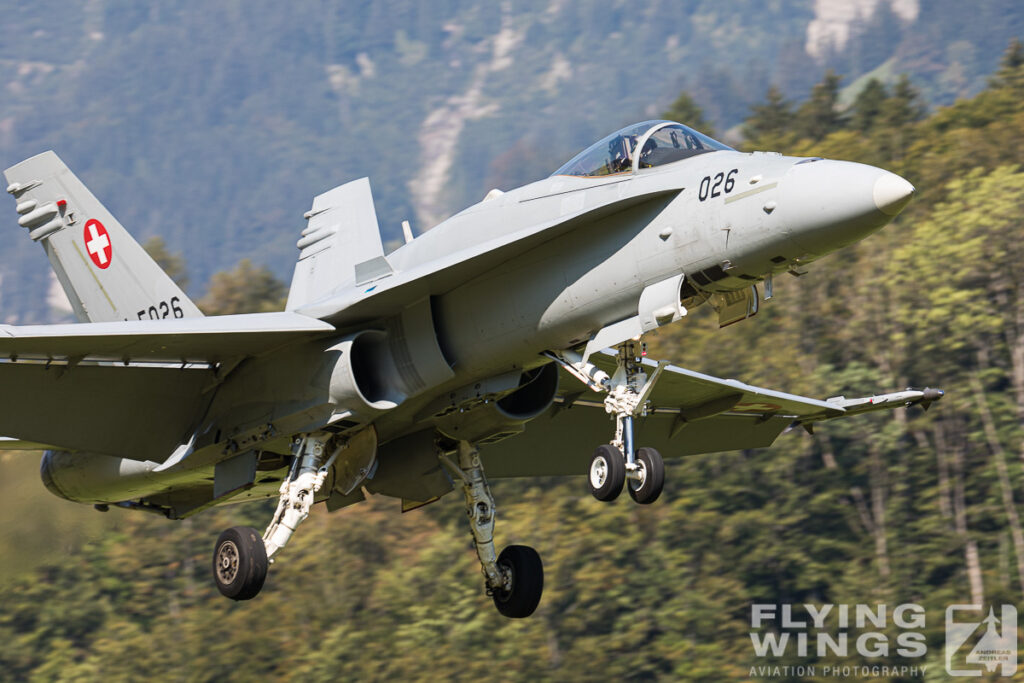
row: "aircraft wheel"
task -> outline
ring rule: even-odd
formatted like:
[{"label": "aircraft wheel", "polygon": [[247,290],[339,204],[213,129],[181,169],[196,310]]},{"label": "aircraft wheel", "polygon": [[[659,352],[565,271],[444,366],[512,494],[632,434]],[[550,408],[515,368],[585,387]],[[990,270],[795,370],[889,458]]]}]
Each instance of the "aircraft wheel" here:
[{"label": "aircraft wheel", "polygon": [[538,553],[530,546],[512,545],[505,548],[498,557],[497,563],[500,569],[507,571],[510,578],[509,589],[493,590],[493,600],[499,612],[508,618],[524,618],[530,616],[538,605],[542,595],[544,579],[543,565]]},{"label": "aircraft wheel", "polygon": [[612,501],[621,493],[625,480],[625,460],[621,452],[613,446],[605,444],[598,447],[595,451],[591,462],[588,479],[588,486],[593,496],[600,501]]},{"label": "aircraft wheel", "polygon": [[265,581],[269,564],[261,534],[251,527],[233,527],[222,532],[217,541],[213,557],[213,570],[215,581],[220,592],[225,596],[237,601],[251,599],[259,593]]},{"label": "aircraft wheel", "polygon": [[662,457],[656,449],[647,447],[637,449],[636,455],[636,463],[638,467],[639,479],[630,479],[628,483],[629,494],[637,504],[652,504],[661,494],[664,484],[665,471]]}]

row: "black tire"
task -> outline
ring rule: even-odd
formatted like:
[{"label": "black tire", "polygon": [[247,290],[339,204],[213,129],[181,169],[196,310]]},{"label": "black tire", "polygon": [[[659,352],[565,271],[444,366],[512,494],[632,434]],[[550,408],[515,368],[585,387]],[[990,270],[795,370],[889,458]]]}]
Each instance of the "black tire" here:
[{"label": "black tire", "polygon": [[656,501],[663,490],[665,474],[663,458],[658,451],[653,448],[644,447],[637,450],[636,455],[636,461],[641,473],[641,481],[630,479],[628,483],[629,494],[637,504],[650,504]]},{"label": "black tire", "polygon": [[511,578],[511,589],[493,591],[493,600],[499,612],[508,618],[524,618],[530,616],[536,609],[542,596],[544,579],[543,565],[540,556],[531,546],[512,545],[505,548],[498,557],[497,563],[499,567],[510,572]]},{"label": "black tire", "polygon": [[233,527],[222,532],[217,541],[213,557],[213,572],[215,581],[220,592],[225,596],[237,601],[251,599],[259,593],[266,578],[269,564],[261,534],[251,527]]},{"label": "black tire", "polygon": [[625,481],[625,461],[621,452],[613,446],[604,443],[596,449],[592,458],[588,475],[588,487],[593,496],[598,500],[608,502],[616,499],[621,492]]}]

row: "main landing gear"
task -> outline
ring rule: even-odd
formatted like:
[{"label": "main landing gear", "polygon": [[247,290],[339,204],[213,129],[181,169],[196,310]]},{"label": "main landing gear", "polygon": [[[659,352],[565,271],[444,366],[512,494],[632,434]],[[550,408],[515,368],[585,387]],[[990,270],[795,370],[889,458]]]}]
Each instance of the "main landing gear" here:
[{"label": "main landing gear", "polygon": [[326,458],[327,445],[332,435],[326,431],[301,435],[294,441],[292,450],[295,457],[288,476],[281,485],[279,503],[271,523],[262,537],[255,529],[248,527],[234,527],[223,532],[218,539],[213,556],[214,579],[220,592],[227,597],[236,600],[247,600],[256,596],[262,588],[273,556],[284,547],[297,527],[308,515],[316,493],[322,486],[334,461],[341,449],[336,449],[330,458]]},{"label": "main landing gear", "polygon": [[[496,557],[493,535],[495,520],[495,503],[486,480],[477,450],[471,443],[460,441],[456,453],[442,453],[438,456],[451,472],[462,479],[467,514],[484,576],[486,589],[501,614],[511,618],[522,618],[530,616],[539,604],[543,589],[543,565],[537,552],[532,547],[517,545],[508,546]],[[451,458],[452,454],[457,457],[458,463]]]},{"label": "main landing gear", "polygon": [[639,504],[652,504],[661,494],[664,483],[664,465],[662,457],[656,449],[647,447],[634,448],[634,418],[644,414],[647,398],[664,367],[661,363],[649,378],[642,368],[642,344],[637,340],[630,340],[618,346],[617,365],[611,378],[601,377],[600,385],[608,391],[604,403],[606,411],[616,417],[616,433],[611,443],[599,446],[592,457],[588,478],[589,489],[597,500],[611,501],[617,498],[625,485],[632,499]]},{"label": "main landing gear", "polygon": [[[223,532],[217,541],[213,558],[214,577],[220,593],[234,600],[247,600],[256,596],[262,588],[273,556],[285,546],[295,529],[308,515],[316,494],[323,485],[342,447],[335,448],[331,456],[326,458],[331,434],[323,432],[301,435],[293,444],[294,461],[288,476],[281,486],[281,497],[272,522],[262,536],[251,527],[234,527]],[[497,555],[494,546],[495,505],[476,447],[464,441],[453,451],[440,452],[439,457],[453,474],[462,479],[467,514],[484,576],[486,589],[501,614],[515,619],[530,616],[539,604],[543,589],[543,565],[537,552],[528,546],[510,545]]]}]

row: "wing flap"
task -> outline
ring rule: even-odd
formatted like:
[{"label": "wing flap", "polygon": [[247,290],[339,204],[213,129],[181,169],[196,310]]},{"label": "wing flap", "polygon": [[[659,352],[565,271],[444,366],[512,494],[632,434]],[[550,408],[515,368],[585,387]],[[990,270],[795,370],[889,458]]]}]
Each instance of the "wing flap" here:
[{"label": "wing flap", "polygon": [[32,443],[39,447],[89,451],[139,460],[164,461],[173,450],[189,437],[188,431],[206,405],[200,399],[203,388],[215,378],[212,370],[194,368],[130,367],[115,365],[48,366],[43,364],[5,362],[0,365],[0,432],[10,439]]},{"label": "wing flap", "polygon": [[23,440],[6,437],[0,437],[0,451],[34,451],[51,449],[56,448],[50,444]]},{"label": "wing flap", "polygon": [[0,358],[80,359],[182,362],[220,362],[226,359],[264,354],[289,343],[324,335],[336,330],[329,324],[293,313],[265,313],[200,318],[25,326],[0,325]]}]

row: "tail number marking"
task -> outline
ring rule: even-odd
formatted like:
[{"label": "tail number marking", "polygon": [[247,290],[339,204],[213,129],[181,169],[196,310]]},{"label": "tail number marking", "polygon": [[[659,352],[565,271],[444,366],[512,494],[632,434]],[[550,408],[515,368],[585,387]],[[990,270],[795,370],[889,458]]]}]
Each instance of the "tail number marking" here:
[{"label": "tail number marking", "polygon": [[104,270],[110,266],[112,259],[112,245],[107,231],[101,222],[95,219],[91,219],[84,225],[84,241],[90,257],[95,266]]},{"label": "tail number marking", "polygon": [[153,320],[164,319],[169,317],[178,318],[183,318],[183,311],[180,305],[180,298],[175,296],[170,299],[170,302],[162,301],[150,306],[146,309],[142,309],[137,312],[138,320],[149,319]]}]

